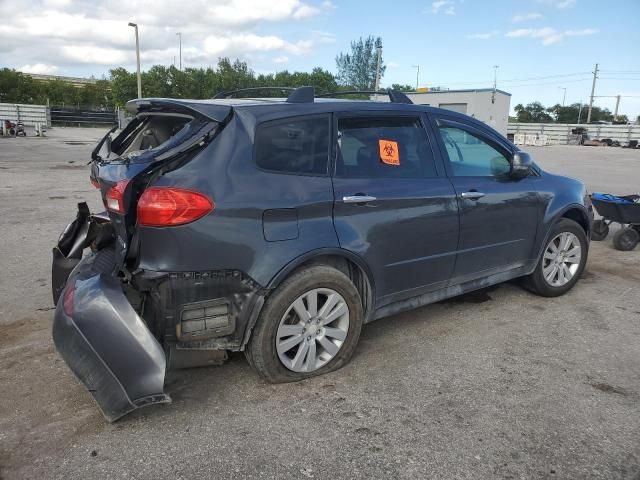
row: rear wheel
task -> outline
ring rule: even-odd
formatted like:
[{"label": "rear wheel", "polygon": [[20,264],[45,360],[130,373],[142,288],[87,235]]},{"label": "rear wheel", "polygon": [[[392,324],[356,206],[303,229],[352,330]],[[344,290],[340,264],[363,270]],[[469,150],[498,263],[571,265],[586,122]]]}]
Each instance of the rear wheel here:
[{"label": "rear wheel", "polygon": [[596,241],[600,241],[604,240],[607,236],[609,232],[609,227],[603,219],[598,219],[593,222],[592,230],[591,235],[591,240]]},{"label": "rear wheel", "polygon": [[585,267],[588,251],[588,243],[586,234],[580,225],[571,220],[563,218],[558,221],[551,231],[548,242],[544,249],[535,271],[528,278],[528,286],[536,293],[542,296],[551,297],[562,295],[571,289],[579,279]]},{"label": "rear wheel", "polygon": [[640,240],[640,235],[636,229],[629,227],[624,227],[616,232],[613,237],[613,244],[616,249],[622,251],[629,251],[634,249],[637,245]]},{"label": "rear wheel", "polygon": [[275,383],[296,381],[335,370],[346,364],[353,355],[363,323],[363,307],[358,291],[347,276],[334,268],[323,265],[313,265],[295,273],[281,284],[265,303],[246,350],[248,361],[264,378]]}]

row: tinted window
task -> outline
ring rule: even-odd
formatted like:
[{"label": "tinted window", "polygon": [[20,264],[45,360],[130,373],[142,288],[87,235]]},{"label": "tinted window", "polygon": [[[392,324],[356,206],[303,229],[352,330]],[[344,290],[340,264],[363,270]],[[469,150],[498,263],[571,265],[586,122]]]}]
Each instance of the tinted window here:
[{"label": "tinted window", "polygon": [[418,117],[360,117],[340,119],[338,125],[338,154],[336,164],[336,175],[346,177],[375,178],[398,178],[431,177],[437,176],[433,156],[426,133]]},{"label": "tinted window", "polygon": [[510,164],[508,159],[499,151],[481,139],[464,130],[451,127],[441,127],[439,131],[447,151],[453,175],[458,176],[504,176],[510,172]]},{"label": "tinted window", "polygon": [[260,125],[257,131],[255,143],[257,165],[262,168],[273,171],[303,174],[327,174],[327,167],[329,155],[329,133],[330,125],[328,116],[321,116],[281,120]]}]

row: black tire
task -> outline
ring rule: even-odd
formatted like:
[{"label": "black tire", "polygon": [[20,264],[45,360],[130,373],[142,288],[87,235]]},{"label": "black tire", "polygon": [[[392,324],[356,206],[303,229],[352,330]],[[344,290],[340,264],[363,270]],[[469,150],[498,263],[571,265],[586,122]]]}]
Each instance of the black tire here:
[{"label": "black tire", "polygon": [[607,225],[603,219],[597,219],[593,223],[591,234],[591,240],[596,241],[602,241],[608,236],[609,232],[609,225]]},{"label": "black tire", "polygon": [[[584,229],[576,222],[570,219],[562,218],[553,226],[547,239],[534,272],[526,278],[525,283],[528,289],[541,296],[548,297],[556,297],[564,294],[570,290],[577,282],[583,273],[587,260],[589,243]],[[546,281],[543,274],[544,254],[550,242],[560,234],[566,232],[571,233],[576,236],[580,244],[581,250],[581,257],[576,271],[570,281],[561,286],[553,286]]]},{"label": "black tire", "polygon": [[[284,281],[267,299],[252,333],[245,352],[248,362],[263,377],[270,382],[275,383],[293,382],[334,371],[345,365],[351,358],[355,350],[363,324],[364,312],[361,299],[357,289],[345,274],[334,268],[324,265],[313,265],[297,271]],[[315,288],[330,288],[342,296],[349,310],[349,326],[345,340],[340,349],[328,363],[314,371],[308,372],[297,372],[289,369],[280,361],[276,347],[276,336],[280,321],[287,310],[298,297]]]},{"label": "black tire", "polygon": [[629,227],[625,227],[614,233],[613,239],[613,244],[616,249],[622,251],[631,251],[636,247],[640,240],[640,234],[633,228]]}]

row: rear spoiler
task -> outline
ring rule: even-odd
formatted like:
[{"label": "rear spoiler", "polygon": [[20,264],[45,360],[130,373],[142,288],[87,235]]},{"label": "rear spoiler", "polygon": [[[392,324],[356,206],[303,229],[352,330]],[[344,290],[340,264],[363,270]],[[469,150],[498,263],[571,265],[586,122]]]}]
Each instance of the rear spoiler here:
[{"label": "rear spoiler", "polygon": [[158,98],[146,98],[144,99],[137,99],[127,102],[126,107],[127,111],[134,115],[145,112],[173,113],[186,114],[192,116],[204,118],[218,122],[223,122],[228,116],[232,110],[231,106],[210,101],[185,100]]}]

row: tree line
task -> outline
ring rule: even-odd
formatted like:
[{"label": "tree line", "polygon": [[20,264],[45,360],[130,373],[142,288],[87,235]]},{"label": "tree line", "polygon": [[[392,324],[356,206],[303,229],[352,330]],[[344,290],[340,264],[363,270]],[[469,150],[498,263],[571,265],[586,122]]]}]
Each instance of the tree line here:
[{"label": "tree line", "polygon": [[[243,61],[220,58],[215,67],[178,69],[174,66],[155,65],[141,73],[142,93],[143,97],[159,97],[207,99],[220,92],[255,87],[288,87],[313,86],[318,93],[328,93],[340,90],[370,90],[374,88],[378,61],[377,48],[382,46],[382,38],[370,36],[351,42],[349,52],[339,54],[336,58],[337,75],[320,67],[313,68],[310,72],[284,71],[266,74],[257,74]],[[4,67],[0,72],[0,102],[9,103],[43,104],[87,107],[99,109],[107,109],[123,105],[129,100],[138,97],[136,73],[122,68],[110,69],[108,77],[80,86],[61,80],[36,80],[29,75]],[[261,96],[277,96],[283,93],[265,91]],[[384,76],[385,66],[380,56],[380,77]]]},{"label": "tree line", "polygon": [[[539,102],[532,102],[525,106],[521,104],[516,105],[514,109],[516,116],[510,118],[510,120],[523,123],[567,123],[571,124],[580,123],[586,123],[588,112],[588,105],[577,103],[565,106],[558,104],[546,108]],[[622,115],[614,116],[611,111],[606,108],[601,108],[594,105],[592,108],[591,121],[603,121],[622,124],[627,124],[629,121],[626,115]]]}]

